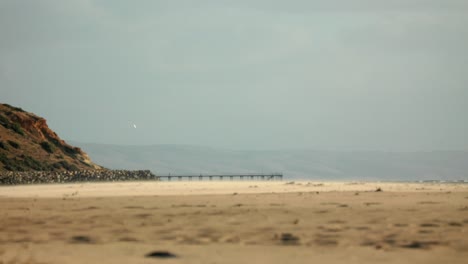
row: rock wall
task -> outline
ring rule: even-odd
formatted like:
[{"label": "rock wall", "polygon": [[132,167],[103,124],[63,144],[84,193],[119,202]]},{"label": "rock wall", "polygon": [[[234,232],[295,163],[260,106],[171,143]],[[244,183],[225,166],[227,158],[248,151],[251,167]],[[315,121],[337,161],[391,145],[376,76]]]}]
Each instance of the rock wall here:
[{"label": "rock wall", "polygon": [[79,171],[31,171],[27,172],[7,171],[0,171],[0,185],[36,184],[43,183],[65,183],[76,182],[119,181],[130,181],[153,180],[159,180],[159,178],[148,170],[137,170],[133,171],[125,170],[81,170]]}]

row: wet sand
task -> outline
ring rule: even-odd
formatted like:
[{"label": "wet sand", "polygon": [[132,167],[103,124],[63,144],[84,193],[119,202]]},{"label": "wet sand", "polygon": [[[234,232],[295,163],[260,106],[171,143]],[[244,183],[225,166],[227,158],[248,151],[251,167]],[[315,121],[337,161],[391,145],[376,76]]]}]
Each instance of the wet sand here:
[{"label": "wet sand", "polygon": [[157,182],[93,183],[0,187],[0,263],[218,263],[465,263],[468,258],[468,184],[435,184],[332,182],[227,182]]}]

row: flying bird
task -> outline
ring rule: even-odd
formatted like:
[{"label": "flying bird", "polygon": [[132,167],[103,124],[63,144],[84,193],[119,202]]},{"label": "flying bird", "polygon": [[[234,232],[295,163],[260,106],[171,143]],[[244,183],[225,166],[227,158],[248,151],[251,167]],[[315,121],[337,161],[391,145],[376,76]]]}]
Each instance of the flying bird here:
[{"label": "flying bird", "polygon": [[133,126],[136,130],[136,124],[133,124]]}]

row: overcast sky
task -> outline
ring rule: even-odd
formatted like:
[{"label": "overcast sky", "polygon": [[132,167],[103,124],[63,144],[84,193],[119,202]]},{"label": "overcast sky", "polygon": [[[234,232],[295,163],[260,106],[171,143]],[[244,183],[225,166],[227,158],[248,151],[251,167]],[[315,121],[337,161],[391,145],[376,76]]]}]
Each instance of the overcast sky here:
[{"label": "overcast sky", "polygon": [[50,127],[65,139],[85,142],[123,144],[191,144],[246,149],[302,148],[354,150],[468,150],[468,0],[238,0],[186,1],[46,0],[0,0],[0,101],[21,107],[46,118]]}]

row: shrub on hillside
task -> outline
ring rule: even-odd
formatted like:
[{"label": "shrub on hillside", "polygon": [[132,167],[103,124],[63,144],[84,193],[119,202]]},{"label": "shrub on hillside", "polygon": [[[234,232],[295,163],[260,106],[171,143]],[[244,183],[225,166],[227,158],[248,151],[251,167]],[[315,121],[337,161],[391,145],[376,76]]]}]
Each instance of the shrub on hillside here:
[{"label": "shrub on hillside", "polygon": [[65,145],[64,150],[67,154],[73,155],[78,154],[80,153],[80,149],[75,147],[67,146],[66,147]]},{"label": "shrub on hillside", "polygon": [[[2,114],[0,114],[0,125],[2,125],[6,128],[10,129],[19,134],[24,136],[24,132],[20,124],[18,123],[11,123],[7,117],[6,117]],[[9,112],[7,112],[7,115],[9,115]]]},{"label": "shrub on hillside", "polygon": [[13,109],[20,112],[25,112],[22,108],[18,107],[15,107],[8,104],[4,104],[4,105]]},{"label": "shrub on hillside", "polygon": [[67,161],[61,161],[54,163],[52,166],[55,168],[62,168],[69,171],[75,171],[80,169],[76,166],[76,165],[68,163]]},{"label": "shrub on hillside", "polygon": [[10,140],[8,140],[8,142],[13,148],[18,149],[20,148],[19,142],[18,144],[17,142]]},{"label": "shrub on hillside", "polygon": [[39,171],[47,171],[51,170],[51,166],[45,163],[42,163],[29,156],[25,156],[22,162],[22,165],[28,168]]},{"label": "shrub on hillside", "polygon": [[9,159],[8,158],[4,153],[0,153],[0,162],[4,163],[5,165],[6,163]]},{"label": "shrub on hillside", "polygon": [[0,124],[6,127],[9,122],[8,120],[4,115],[0,114]]},{"label": "shrub on hillside", "polygon": [[7,170],[12,171],[25,171],[25,169],[21,161],[15,158],[8,158],[4,153],[0,153],[0,162],[4,164],[4,168]]},{"label": "shrub on hillside", "polygon": [[17,123],[13,123],[11,127],[12,130],[19,134],[24,136],[24,132],[21,126]]},{"label": "shrub on hillside", "polygon": [[0,148],[6,150],[8,150],[8,146],[4,143],[6,142],[0,141]]},{"label": "shrub on hillside", "polygon": [[46,151],[49,153],[53,153],[55,151],[55,147],[53,145],[46,141],[44,141],[40,143],[41,147]]},{"label": "shrub on hillside", "polygon": [[7,170],[12,171],[25,171],[29,170],[44,171],[48,171],[52,170],[52,166],[46,163],[42,163],[29,156],[23,155],[20,156],[20,158],[15,157],[13,158],[8,158],[4,153],[0,153],[0,162],[4,164],[4,168]]}]

